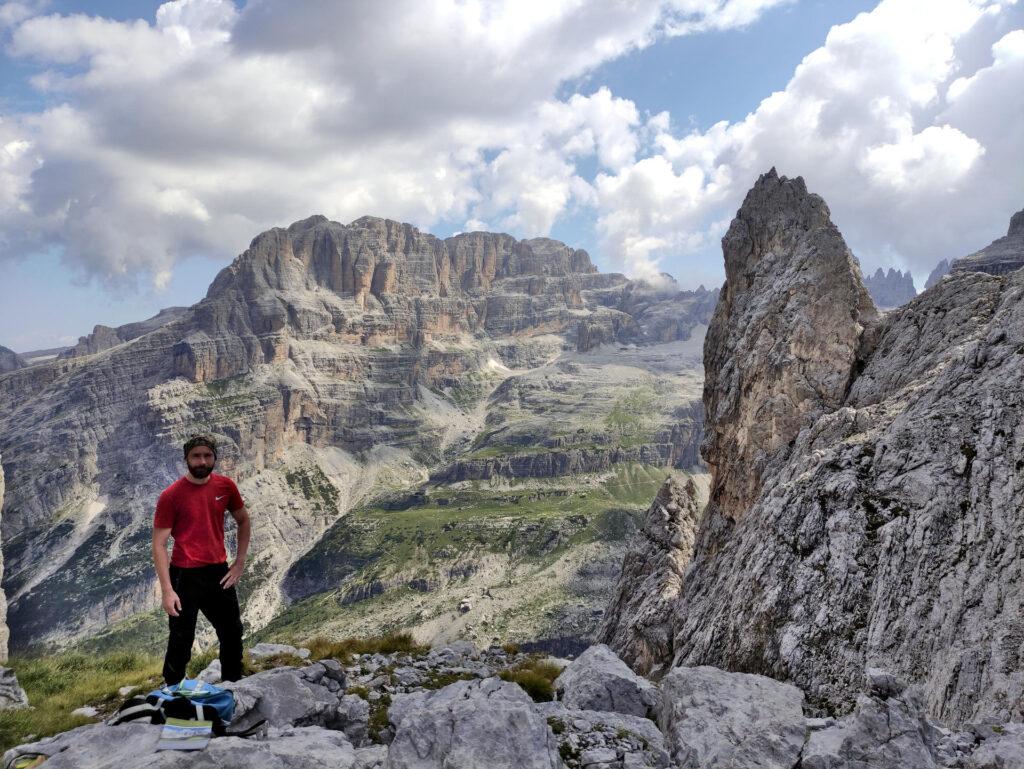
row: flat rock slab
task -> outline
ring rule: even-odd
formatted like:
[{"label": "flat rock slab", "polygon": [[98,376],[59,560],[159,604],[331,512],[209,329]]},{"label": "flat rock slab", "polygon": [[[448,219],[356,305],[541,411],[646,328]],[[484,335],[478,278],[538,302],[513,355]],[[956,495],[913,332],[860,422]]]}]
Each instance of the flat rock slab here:
[{"label": "flat rock slab", "polygon": [[588,648],[559,675],[554,684],[558,699],[570,708],[585,710],[610,711],[642,717],[655,717],[661,706],[661,697],[656,687],[649,681],[636,674],[605,644],[598,644]]},{"label": "flat rock slab", "polygon": [[802,692],[794,686],[756,675],[726,672],[713,667],[683,667],[674,669],[662,680],[661,689],[664,700],[660,722],[669,741],[673,758],[681,769],[792,769],[798,762],[806,733]]},{"label": "flat rock slab", "polygon": [[317,727],[292,728],[271,730],[266,741],[228,737],[212,739],[207,747],[200,751],[156,751],[162,727],[158,725],[130,723],[113,726],[95,724],[81,727],[45,740],[8,751],[4,757],[5,764],[17,755],[30,752],[40,752],[51,756],[44,764],[47,769],[132,769],[144,767],[148,769],[353,769],[356,757],[355,749],[342,733]]},{"label": "flat rock slab", "polygon": [[519,686],[496,678],[482,680],[460,681],[438,690],[398,695],[390,708],[389,717],[395,729],[386,765],[388,769],[561,769],[562,764],[554,734],[531,700]]}]

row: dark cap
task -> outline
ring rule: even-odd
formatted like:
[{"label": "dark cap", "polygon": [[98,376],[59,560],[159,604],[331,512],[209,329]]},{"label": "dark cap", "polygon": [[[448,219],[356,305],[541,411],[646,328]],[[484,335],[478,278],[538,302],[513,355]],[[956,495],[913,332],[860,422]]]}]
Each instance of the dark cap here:
[{"label": "dark cap", "polygon": [[216,459],[217,453],[217,448],[216,443],[213,439],[206,436],[197,434],[192,436],[184,443],[183,450],[184,457],[187,459],[189,452],[197,446],[205,446],[210,448]]}]

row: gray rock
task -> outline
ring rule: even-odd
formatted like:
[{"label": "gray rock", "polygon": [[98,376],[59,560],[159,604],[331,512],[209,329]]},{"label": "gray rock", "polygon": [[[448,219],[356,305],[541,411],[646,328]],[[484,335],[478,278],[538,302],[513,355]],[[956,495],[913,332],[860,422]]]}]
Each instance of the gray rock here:
[{"label": "gray rock", "polygon": [[563,733],[557,736],[560,744],[567,744],[574,749],[578,749],[582,738],[587,738],[593,730],[597,729],[606,734],[617,744],[625,757],[633,757],[638,761],[637,766],[667,768],[671,763],[664,736],[656,724],[647,718],[613,712],[569,709],[562,702],[543,702],[535,704],[537,711],[547,719],[555,719],[562,725]]},{"label": "gray rock", "polygon": [[861,283],[859,271],[820,198],[808,194],[802,182],[769,174],[757,182],[723,240],[727,280],[705,344],[706,459],[713,469],[712,490],[675,613],[674,663],[755,671],[799,685],[812,707],[843,715],[855,706],[868,663],[920,686],[927,714],[952,726],[987,716],[1001,722],[1021,719],[1024,687],[1021,665],[1024,595],[1018,588],[1018,555],[1024,547],[1024,485],[1020,484],[1024,413],[1019,384],[1024,377],[1024,275],[955,271],[907,304],[879,319]]},{"label": "gray rock", "polygon": [[345,695],[340,698],[337,708],[337,719],[332,728],[341,729],[355,746],[360,747],[365,746],[368,742],[369,702],[355,695]]},{"label": "gray rock", "polygon": [[954,261],[950,269],[951,274],[962,272],[983,272],[994,275],[1005,275],[1024,267],[1024,209],[1012,215],[1006,236],[997,239],[983,249]]},{"label": "gray rock", "polygon": [[802,693],[794,686],[751,674],[731,673],[709,667],[681,668],[672,669],[660,684],[664,702],[659,722],[669,741],[673,758],[681,769],[792,769],[798,761],[806,734]]},{"label": "gray rock", "polygon": [[265,718],[269,726],[277,727],[306,726],[314,725],[334,728],[340,726],[348,711],[339,714],[342,697],[337,688],[332,692],[328,684],[340,677],[344,682],[344,673],[336,661],[324,660],[300,669],[287,667],[268,670],[231,682],[223,683],[222,688],[234,692],[236,707],[232,724],[234,729],[244,729]]},{"label": "gray rock", "polygon": [[1015,723],[996,726],[997,731],[983,741],[971,754],[965,765],[967,769],[1024,769],[1024,724]]},{"label": "gray rock", "polygon": [[607,764],[616,761],[617,757],[616,752],[610,748],[595,748],[583,751],[580,757],[580,763],[585,769],[600,764]]},{"label": "gray rock", "polygon": [[301,659],[307,659],[310,655],[310,649],[298,648],[286,644],[264,643],[258,643],[247,650],[252,658],[261,658],[270,657],[278,655],[288,655],[295,656]]},{"label": "gray rock", "polygon": [[597,637],[617,653],[631,668],[644,675],[655,672],[671,660],[674,615],[684,573],[691,556],[701,512],[695,485],[689,480],[685,484],[671,476],[662,486],[646,513],[643,523],[628,545],[619,579]]},{"label": "gray rock", "polygon": [[935,769],[942,766],[953,766],[956,759],[955,752],[942,749],[942,732],[926,718],[921,703],[913,692],[901,690],[901,695],[884,698],[863,694],[858,697],[854,712],[828,728],[812,732],[804,748],[801,769],[836,769],[840,767],[856,767],[860,769]]},{"label": "gray rock", "polygon": [[929,275],[924,286],[926,290],[937,284],[943,277],[949,273],[950,269],[950,262],[946,259],[942,259],[936,266]]},{"label": "gray rock", "polygon": [[374,745],[362,748],[357,748],[355,752],[356,757],[352,769],[384,769],[388,753],[388,748],[384,745]]},{"label": "gray rock", "polygon": [[657,688],[649,681],[635,674],[607,645],[598,644],[588,648],[560,674],[554,683],[557,697],[566,707],[584,710],[611,711],[643,717],[654,717],[660,709],[661,699]]},{"label": "gray rock", "polygon": [[356,752],[343,733],[316,727],[271,729],[266,741],[228,737],[212,739],[204,750],[194,752],[156,751],[162,726],[134,722],[115,726],[97,724],[81,727],[44,740],[10,749],[4,756],[5,765],[18,755],[37,752],[51,756],[45,763],[47,769],[130,769],[143,766],[158,769],[351,769],[355,763]]},{"label": "gray rock", "polygon": [[71,714],[86,717],[93,718],[97,716],[99,712],[94,706],[83,706],[71,711]]},{"label": "gray rock", "polygon": [[13,669],[5,667],[0,667],[0,710],[21,708],[29,706],[28,697],[24,690],[19,684]]},{"label": "gray rock", "polygon": [[[143,765],[150,766],[149,762],[154,754],[162,726],[132,722],[115,726],[108,726],[102,723],[86,725],[39,741],[18,746],[5,752],[2,765],[7,766],[19,755],[31,753],[40,753],[50,756],[45,763],[47,769],[122,769]],[[140,757],[146,757],[141,763]]]},{"label": "gray rock", "polygon": [[529,697],[517,685],[490,678],[485,680],[460,681],[438,690],[396,696],[388,714],[396,732],[388,752],[387,769],[475,769],[482,767],[493,769],[555,769],[562,766],[555,737]]},{"label": "gray rock", "polygon": [[221,664],[219,659],[214,659],[211,663],[198,674],[197,679],[212,683],[216,683],[220,682],[222,677]]}]

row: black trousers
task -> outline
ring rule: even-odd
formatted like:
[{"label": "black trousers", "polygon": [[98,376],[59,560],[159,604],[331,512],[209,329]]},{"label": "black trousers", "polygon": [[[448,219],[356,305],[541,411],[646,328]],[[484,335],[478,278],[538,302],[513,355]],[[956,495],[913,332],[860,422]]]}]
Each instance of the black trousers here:
[{"label": "black trousers", "polygon": [[219,642],[222,679],[226,681],[237,681],[242,675],[242,625],[237,594],[234,586],[225,590],[219,582],[228,571],[228,565],[224,563],[190,568],[170,566],[170,576],[172,587],[179,597],[182,606],[178,617],[169,616],[169,636],[163,669],[163,678],[167,684],[176,684],[185,677],[186,667],[190,659],[198,614],[200,610],[215,629]]}]

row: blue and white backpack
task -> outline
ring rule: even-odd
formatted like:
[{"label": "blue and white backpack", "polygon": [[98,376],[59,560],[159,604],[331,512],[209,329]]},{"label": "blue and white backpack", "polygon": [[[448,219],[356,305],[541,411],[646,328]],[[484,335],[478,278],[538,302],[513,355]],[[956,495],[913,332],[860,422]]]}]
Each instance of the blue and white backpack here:
[{"label": "blue and white backpack", "polygon": [[164,686],[143,697],[135,696],[126,701],[115,715],[105,722],[111,725],[148,717],[151,723],[162,724],[169,718],[212,722],[212,732],[217,736],[250,736],[261,729],[263,720],[243,732],[227,732],[234,713],[235,701],[232,693],[202,680],[185,679],[177,684]]}]

